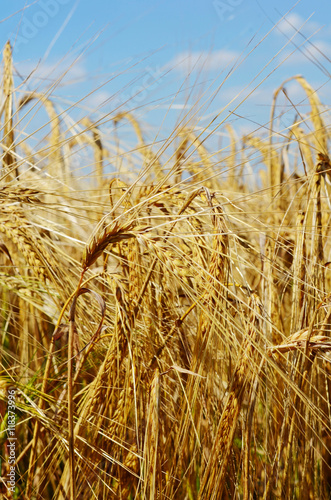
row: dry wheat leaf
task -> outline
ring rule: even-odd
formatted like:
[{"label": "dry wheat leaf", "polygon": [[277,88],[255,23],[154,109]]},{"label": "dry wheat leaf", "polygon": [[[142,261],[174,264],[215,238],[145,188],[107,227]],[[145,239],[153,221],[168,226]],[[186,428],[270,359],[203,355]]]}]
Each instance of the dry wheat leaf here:
[{"label": "dry wheat leaf", "polygon": [[174,364],[170,366],[169,369],[164,372],[159,375],[161,375],[165,374],[172,370],[174,370],[180,373],[187,374],[195,376],[202,378],[206,378],[206,377],[194,372],[187,369],[181,367],[175,364]]}]

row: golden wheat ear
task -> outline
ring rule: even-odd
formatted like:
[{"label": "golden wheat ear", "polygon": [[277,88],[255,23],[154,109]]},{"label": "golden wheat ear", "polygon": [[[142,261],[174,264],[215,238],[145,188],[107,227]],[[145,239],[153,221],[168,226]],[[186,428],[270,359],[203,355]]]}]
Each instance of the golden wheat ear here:
[{"label": "golden wheat ear", "polygon": [[130,239],[141,235],[150,230],[150,226],[145,226],[141,228],[135,228],[134,223],[131,222],[125,223],[116,222],[109,227],[105,227],[99,226],[99,229],[93,233],[84,250],[82,260],[82,267],[84,271],[88,269],[106,249],[110,245],[118,243],[124,240]]},{"label": "golden wheat ear", "polygon": [[7,40],[3,53],[3,64],[4,68],[3,73],[3,86],[4,104],[3,108],[4,112],[3,138],[2,141],[4,152],[2,162],[2,177],[5,183],[18,176],[17,162],[15,154],[14,137],[13,108],[14,81],[13,76],[12,48],[10,42]]}]

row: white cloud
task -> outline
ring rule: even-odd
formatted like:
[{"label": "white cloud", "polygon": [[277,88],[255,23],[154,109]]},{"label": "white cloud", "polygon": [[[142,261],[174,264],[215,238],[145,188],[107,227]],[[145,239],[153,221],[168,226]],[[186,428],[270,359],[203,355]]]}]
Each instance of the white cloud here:
[{"label": "white cloud", "polygon": [[60,63],[53,63],[33,61],[28,61],[26,62],[16,63],[15,68],[18,74],[25,79],[28,78],[27,82],[30,88],[46,88],[58,81],[61,86],[63,84],[68,85],[71,83],[76,83],[79,81],[86,80],[87,76],[87,71],[82,61],[72,64],[68,61],[64,61]]},{"label": "white cloud", "polygon": [[252,87],[245,88],[245,85],[232,85],[226,88],[223,88],[219,94],[219,98],[222,103],[230,103],[233,99],[236,106],[241,102],[243,103],[248,101],[252,104],[267,105],[271,103],[274,89],[264,84],[264,85],[257,88],[251,94]]},{"label": "white cloud", "polygon": [[240,54],[233,50],[222,49],[211,52],[203,51],[188,52],[183,52],[177,55],[166,65],[166,69],[171,69],[182,72],[186,75],[193,71],[203,72],[218,71],[222,70],[230,64],[235,62]]},{"label": "white cloud", "polygon": [[84,105],[86,108],[86,106],[93,110],[99,109],[99,108],[109,104],[112,101],[113,97],[109,92],[103,90],[99,90],[101,91],[94,92],[87,97],[84,101]]},{"label": "white cloud", "polygon": [[293,48],[291,51],[283,52],[281,57],[285,60],[283,64],[292,65],[299,65],[301,66],[305,63],[316,63],[324,67],[329,61],[331,57],[331,44],[320,40],[315,40],[317,41],[307,42],[302,46],[298,49]]},{"label": "white cloud", "polygon": [[192,108],[191,104],[171,104],[171,106],[169,109],[169,105],[166,105],[158,106],[159,109],[166,109],[167,111],[182,110],[191,110]]},{"label": "white cloud", "polygon": [[305,19],[298,14],[293,12],[289,14],[277,25],[276,32],[280,34],[286,35],[290,37],[294,35],[294,33],[298,30],[306,35],[311,35],[321,28],[320,24],[314,21]]}]

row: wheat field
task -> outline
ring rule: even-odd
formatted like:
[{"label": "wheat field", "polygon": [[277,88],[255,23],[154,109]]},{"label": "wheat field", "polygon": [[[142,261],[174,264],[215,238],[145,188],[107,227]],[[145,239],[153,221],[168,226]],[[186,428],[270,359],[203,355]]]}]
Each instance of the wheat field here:
[{"label": "wheat field", "polygon": [[[229,141],[226,151],[212,149],[213,124],[201,130],[189,118],[181,120],[173,133],[157,144],[145,142],[143,127],[132,110],[118,111],[96,123],[88,116],[76,122],[69,111],[59,110],[50,92],[31,91],[14,85],[12,53],[9,41],[3,50],[1,106],[0,268],[1,300],[0,399],[1,480],[0,495],[6,499],[200,499],[328,499],[331,493],[331,341],[330,337],[331,317],[331,167],[328,150],[330,138],[326,110],[308,80],[295,75],[292,79],[304,92],[307,112],[298,114],[292,124],[277,134],[277,103],[285,84],[280,81],[271,104],[270,135],[256,134],[240,137],[229,122],[222,125]],[[8,488],[10,446],[9,429],[13,428],[9,402],[15,402],[15,487]],[[135,133],[135,147],[128,147],[120,135],[108,136],[103,125],[129,129]],[[24,127],[42,109],[47,115],[45,127],[31,135]],[[88,175],[80,175],[82,157]]]}]

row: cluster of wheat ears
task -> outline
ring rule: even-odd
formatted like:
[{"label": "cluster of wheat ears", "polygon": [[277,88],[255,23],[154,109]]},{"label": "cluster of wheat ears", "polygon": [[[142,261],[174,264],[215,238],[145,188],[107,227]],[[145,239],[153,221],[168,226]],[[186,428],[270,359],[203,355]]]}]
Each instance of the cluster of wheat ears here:
[{"label": "cluster of wheat ears", "polygon": [[[261,137],[256,134],[237,139],[231,125],[226,125],[229,141],[228,153],[222,157],[209,151],[206,131],[198,132],[183,119],[171,136],[157,146],[146,144],[134,112],[117,112],[110,118],[114,126],[124,123],[133,127],[138,139],[137,147],[128,151],[119,141],[106,138],[101,125],[86,118],[76,123],[56,107],[51,92],[26,92],[14,86],[11,46],[8,42],[3,53],[1,125],[0,251],[1,320],[0,383],[1,496],[10,499],[192,499],[269,498],[326,499],[330,496],[331,436],[331,298],[330,239],[331,209],[329,139],[322,106],[316,92],[303,77],[293,77],[305,93],[310,112],[298,114],[294,123],[277,136]],[[8,388],[16,387],[16,490],[6,488],[8,469]],[[42,108],[47,114],[49,131],[35,148],[22,124]],[[88,184],[72,166],[83,150],[89,150],[92,163]],[[244,170],[252,154],[260,164],[258,187],[245,180]],[[282,85],[274,93],[269,130],[273,129]],[[116,167],[107,171],[106,162]]]}]

